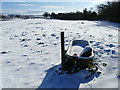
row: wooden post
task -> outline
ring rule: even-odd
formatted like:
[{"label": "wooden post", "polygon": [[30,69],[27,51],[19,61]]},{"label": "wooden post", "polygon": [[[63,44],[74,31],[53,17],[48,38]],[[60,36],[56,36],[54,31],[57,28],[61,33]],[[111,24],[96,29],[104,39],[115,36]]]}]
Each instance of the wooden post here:
[{"label": "wooden post", "polygon": [[65,68],[65,53],[64,40],[64,32],[61,32],[61,58],[63,71]]}]

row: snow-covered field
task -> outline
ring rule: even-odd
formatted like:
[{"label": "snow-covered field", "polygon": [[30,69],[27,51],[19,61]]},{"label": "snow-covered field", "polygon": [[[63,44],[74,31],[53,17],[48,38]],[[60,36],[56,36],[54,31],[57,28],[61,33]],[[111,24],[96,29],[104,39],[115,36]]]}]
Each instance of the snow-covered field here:
[{"label": "snow-covered field", "polygon": [[[0,62],[0,67],[2,67],[2,80],[0,76],[0,82],[2,82],[2,86],[1,84],[0,87],[5,88],[54,88],[108,88],[118,88],[118,79],[120,79],[120,77],[118,74],[118,25],[120,24],[112,23],[105,21],[64,21],[66,20],[35,19],[21,20],[17,19],[19,20],[7,21],[3,21],[2,24],[2,30],[0,34],[0,42],[2,42],[2,49],[0,53],[0,57],[2,57],[1,61]],[[84,80],[84,76],[88,73],[86,70],[82,70],[76,73],[72,74],[67,74],[64,72],[63,74],[59,75],[55,72],[56,67],[57,68],[61,61],[60,52],[61,45],[60,40],[60,34],[61,30],[65,32],[65,48],[67,49],[70,40],[77,39],[82,39],[89,40],[95,52],[95,59],[98,64],[101,74],[96,73],[89,78]],[[107,66],[104,66],[103,63],[107,63]]]}]

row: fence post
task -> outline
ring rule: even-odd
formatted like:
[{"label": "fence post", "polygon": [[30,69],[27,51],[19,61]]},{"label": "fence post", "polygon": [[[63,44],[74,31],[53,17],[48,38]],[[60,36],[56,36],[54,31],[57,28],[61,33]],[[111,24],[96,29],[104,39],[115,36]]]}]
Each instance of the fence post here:
[{"label": "fence post", "polygon": [[65,53],[64,40],[64,32],[61,32],[61,58],[63,71],[65,68]]}]

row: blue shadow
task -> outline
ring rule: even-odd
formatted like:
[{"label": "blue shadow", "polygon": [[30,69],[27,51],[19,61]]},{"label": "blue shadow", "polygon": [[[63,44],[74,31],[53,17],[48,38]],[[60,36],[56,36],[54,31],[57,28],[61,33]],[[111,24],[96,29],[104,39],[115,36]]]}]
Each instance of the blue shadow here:
[{"label": "blue shadow", "polygon": [[47,72],[47,73],[41,84],[37,89],[38,90],[41,88],[50,88],[48,89],[53,88],[79,88],[80,84],[85,83],[87,83],[91,81],[91,79],[92,81],[95,76],[96,78],[99,77],[99,74],[95,72],[92,76],[86,79],[85,80],[85,76],[87,76],[89,72],[88,71],[84,69],[79,71],[80,72],[69,74],[68,75],[65,71],[64,73],[59,75],[57,72],[54,71],[59,67],[59,65],[55,65],[57,66],[54,66],[51,68],[45,71]]}]

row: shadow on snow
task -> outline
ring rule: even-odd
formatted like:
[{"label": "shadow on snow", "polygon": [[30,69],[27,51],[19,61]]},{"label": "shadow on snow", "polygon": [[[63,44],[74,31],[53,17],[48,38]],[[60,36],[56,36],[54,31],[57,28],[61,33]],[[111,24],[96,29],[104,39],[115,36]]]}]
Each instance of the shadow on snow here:
[{"label": "shadow on snow", "polygon": [[96,78],[99,77],[99,74],[95,72],[92,76],[86,79],[85,80],[85,76],[86,76],[90,73],[88,71],[84,69],[79,71],[80,72],[69,74],[68,74],[64,72],[64,73],[60,75],[56,72],[55,71],[59,66],[60,65],[55,65],[57,66],[54,66],[51,68],[45,71],[47,72],[47,73],[41,84],[37,89],[38,90],[40,88],[79,88],[80,84],[85,83],[87,83],[91,81],[91,79],[92,81],[95,76]]}]

